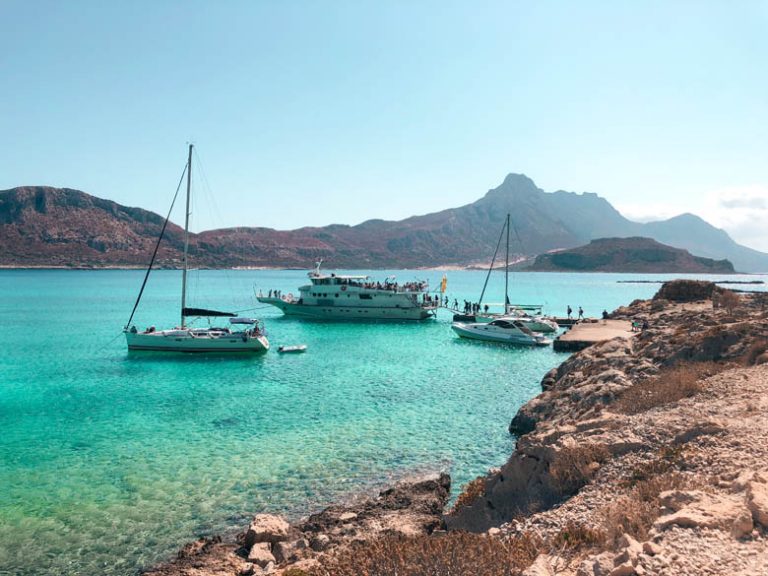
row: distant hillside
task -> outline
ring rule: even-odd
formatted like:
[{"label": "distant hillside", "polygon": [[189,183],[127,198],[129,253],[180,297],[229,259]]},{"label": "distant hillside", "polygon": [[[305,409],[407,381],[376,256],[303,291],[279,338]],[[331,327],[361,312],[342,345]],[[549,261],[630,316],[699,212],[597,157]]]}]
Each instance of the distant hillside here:
[{"label": "distant hillside", "polygon": [[534,271],[595,272],[677,273],[712,273],[721,274],[734,273],[734,266],[727,260],[716,260],[691,255],[688,251],[665,245],[649,238],[632,237],[630,238],[605,238],[593,240],[587,245],[576,248],[537,256],[533,265],[528,269]]},{"label": "distant hillside", "polygon": [[[711,258],[731,260],[738,271],[768,271],[768,255],[736,244],[726,233],[689,214],[661,222],[642,224],[627,220],[604,199],[592,193],[543,192],[525,175],[509,174],[502,184],[471,204],[399,221],[370,220],[354,226],[336,225],[281,231],[265,228],[242,227],[207,231],[190,236],[190,249],[194,265],[208,267],[258,266],[309,268],[317,258],[323,258],[331,268],[373,268],[487,264],[491,258],[506,214],[510,211],[515,230],[513,252],[527,256],[584,245],[595,238],[644,236]],[[0,192],[0,265],[122,266],[146,264],[164,218],[139,208],[130,208],[74,190],[43,187],[23,187]],[[158,260],[162,266],[177,266],[180,259],[182,229],[172,224]]]}]

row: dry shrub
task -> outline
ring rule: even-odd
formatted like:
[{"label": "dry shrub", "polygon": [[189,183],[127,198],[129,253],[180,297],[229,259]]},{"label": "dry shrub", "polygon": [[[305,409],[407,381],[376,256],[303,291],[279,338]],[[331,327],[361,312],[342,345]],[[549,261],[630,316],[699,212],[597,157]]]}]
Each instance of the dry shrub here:
[{"label": "dry shrub", "polygon": [[658,375],[642,381],[623,391],[614,404],[616,411],[627,414],[637,414],[659,406],[675,402],[683,398],[691,397],[700,391],[702,387],[702,380],[721,371],[723,367],[713,362],[686,362],[669,368],[663,369]]},{"label": "dry shrub", "polygon": [[678,472],[674,471],[638,481],[635,485],[626,495],[620,497],[605,509],[603,515],[604,519],[603,524],[608,543],[616,545],[622,534],[626,533],[641,541],[647,539],[649,530],[659,515],[661,503],[658,496],[663,492],[669,490],[687,490],[702,487],[694,481]]},{"label": "dry shrub", "polygon": [[757,340],[750,345],[745,352],[743,358],[744,363],[748,366],[754,365],[758,357],[768,350],[768,340]]},{"label": "dry shrub", "polygon": [[653,298],[656,300],[663,299],[675,302],[692,302],[710,299],[715,292],[720,291],[714,283],[706,281],[688,280],[679,279],[665,282]]},{"label": "dry shrub", "polygon": [[603,546],[606,540],[606,534],[604,530],[590,527],[582,524],[578,524],[571,520],[550,541],[551,553],[562,555]]},{"label": "dry shrub", "polygon": [[664,447],[660,450],[655,458],[648,462],[640,464],[632,469],[627,479],[622,482],[622,486],[629,488],[633,487],[639,483],[670,472],[678,470],[682,470],[686,468],[684,453],[686,448],[682,445]]},{"label": "dry shrub", "polygon": [[374,540],[355,544],[338,552],[312,571],[312,576],[429,576],[444,575],[467,576],[510,576],[518,574],[532,563],[542,548],[540,540],[533,536],[524,535],[506,540],[483,535],[460,532],[450,532],[440,537],[429,536],[407,537],[396,535],[384,535]]},{"label": "dry shrub", "polygon": [[553,489],[561,496],[568,496],[576,493],[591,480],[599,466],[608,458],[609,453],[605,446],[596,444],[564,448],[559,451],[554,461],[550,464],[549,471]]},{"label": "dry shrub", "polygon": [[716,299],[717,307],[725,308],[728,313],[732,314],[739,305],[741,301],[740,297],[734,292],[730,290],[721,290]]},{"label": "dry shrub", "polygon": [[457,510],[465,506],[470,505],[479,498],[485,495],[485,486],[486,476],[479,476],[463,486],[462,490],[455,502],[453,506],[453,510]]}]

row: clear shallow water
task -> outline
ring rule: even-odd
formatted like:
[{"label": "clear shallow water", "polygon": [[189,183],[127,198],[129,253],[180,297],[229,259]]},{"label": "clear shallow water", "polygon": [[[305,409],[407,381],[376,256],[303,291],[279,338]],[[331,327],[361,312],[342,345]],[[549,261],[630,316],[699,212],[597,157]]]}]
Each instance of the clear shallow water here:
[{"label": "clear shallow water", "polygon": [[[416,472],[447,470],[457,486],[505,460],[514,445],[506,427],[519,406],[538,392],[541,375],[566,357],[548,349],[522,350],[458,340],[450,330],[450,313],[425,323],[320,323],[285,318],[270,307],[252,312],[265,319],[273,351],[262,356],[244,358],[127,354],[120,329],[126,321],[142,278],[142,271],[0,271],[0,574],[128,574],[164,558],[193,537],[242,527],[249,514],[264,510],[296,515],[327,505],[331,501]],[[638,275],[518,274],[513,276],[512,301],[546,304],[546,312],[563,315],[567,304],[593,315],[654,294],[658,284],[617,284]],[[237,310],[259,306],[252,297],[254,287],[295,292],[306,276],[300,271],[202,271],[191,276],[191,305]],[[134,322],[139,326],[171,327],[177,323],[179,272],[154,272]],[[448,296],[476,300],[485,275],[481,272],[448,272]],[[377,279],[393,273],[402,281],[420,277],[437,286],[442,272],[378,271]],[[306,354],[281,356],[274,351],[279,344],[308,344]],[[494,277],[486,301],[502,302],[502,278]]]}]

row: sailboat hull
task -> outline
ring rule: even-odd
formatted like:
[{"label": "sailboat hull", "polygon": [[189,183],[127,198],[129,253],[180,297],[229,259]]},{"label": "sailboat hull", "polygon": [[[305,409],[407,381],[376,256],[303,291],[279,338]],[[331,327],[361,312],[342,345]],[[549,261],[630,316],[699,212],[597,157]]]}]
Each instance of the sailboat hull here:
[{"label": "sailboat hull", "polygon": [[253,353],[266,352],[269,348],[269,342],[265,336],[251,336],[241,332],[211,336],[212,335],[196,335],[193,331],[185,330],[166,330],[149,333],[134,333],[129,331],[125,332],[127,344],[130,351],[180,352],[185,353]]}]

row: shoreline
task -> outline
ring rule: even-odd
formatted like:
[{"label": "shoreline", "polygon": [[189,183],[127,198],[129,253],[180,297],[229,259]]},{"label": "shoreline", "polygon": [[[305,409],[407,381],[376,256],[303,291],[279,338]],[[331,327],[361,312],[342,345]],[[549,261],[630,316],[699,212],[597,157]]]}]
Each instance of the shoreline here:
[{"label": "shoreline", "polygon": [[[0,270],[43,270],[100,271],[119,271],[146,270],[147,265],[79,265],[75,266],[65,265],[22,265],[0,264]],[[724,273],[696,272],[679,271],[675,272],[664,271],[660,272],[646,271],[594,271],[572,270],[534,270],[515,268],[510,267],[510,273],[553,274],[621,274],[714,276],[722,275]],[[451,272],[482,271],[487,272],[488,265],[471,264],[466,266],[454,265],[397,268],[389,267],[345,267],[333,268],[328,270],[357,270],[386,271],[395,270],[423,272]],[[306,271],[310,268],[300,267],[260,266],[236,266],[232,267],[194,267],[189,270],[220,271]],[[765,284],[765,281],[738,281],[720,280],[713,283],[720,284]],[[617,280],[618,283],[663,283],[669,280]],[[768,272],[734,272],[729,274],[736,276],[766,276]],[[154,270],[164,270],[179,271],[182,267],[156,266]],[[503,270],[503,267],[496,266],[493,271]]]},{"label": "shoreline", "polygon": [[[468,544],[482,547],[488,538],[502,542],[536,541],[535,553],[526,556],[520,571],[532,563],[543,570],[529,574],[604,575],[621,567],[621,574],[688,574],[706,563],[711,574],[731,574],[735,566],[768,567],[768,473],[754,468],[768,457],[768,440],[758,449],[750,438],[738,440],[761,454],[749,456],[740,445],[730,446],[727,459],[710,448],[729,434],[742,433],[725,412],[737,404],[728,395],[740,393],[744,408],[758,420],[749,422],[768,438],[768,422],[750,404],[768,410],[768,335],[768,316],[765,299],[750,295],[726,302],[727,291],[705,281],[676,281],[665,284],[653,300],[638,301],[612,312],[613,319],[649,318],[651,327],[628,340],[614,339],[574,354],[543,377],[541,393],[522,406],[509,425],[518,442],[507,463],[463,487],[452,511],[445,511],[451,480],[444,476],[419,482],[400,484],[372,498],[347,505],[336,505],[295,524],[281,524],[279,517],[262,515],[232,542],[208,537],[186,546],[175,560],[147,571],[154,576],[281,573],[292,568],[295,574],[332,574],[343,557],[362,547],[368,554],[393,537],[436,543],[469,531],[487,539]],[[690,392],[658,398],[640,410],[628,400],[636,389],[664,381],[673,370],[689,370]],[[619,498],[630,508],[639,482],[655,486],[644,516],[625,526],[618,516],[607,522],[600,514],[620,513],[610,506]],[[694,512],[726,499],[731,504],[725,523],[697,521]],[[718,533],[725,562],[706,561],[709,532],[702,536],[702,527]],[[761,490],[761,480],[765,485],[765,510],[749,508],[749,495]],[[672,504],[656,484],[672,488],[682,504]],[[673,551],[686,544],[695,551],[685,557]],[[715,484],[706,475],[714,468],[721,471]],[[751,478],[736,486],[730,481],[746,474]],[[555,546],[565,538],[569,546]]]}]

